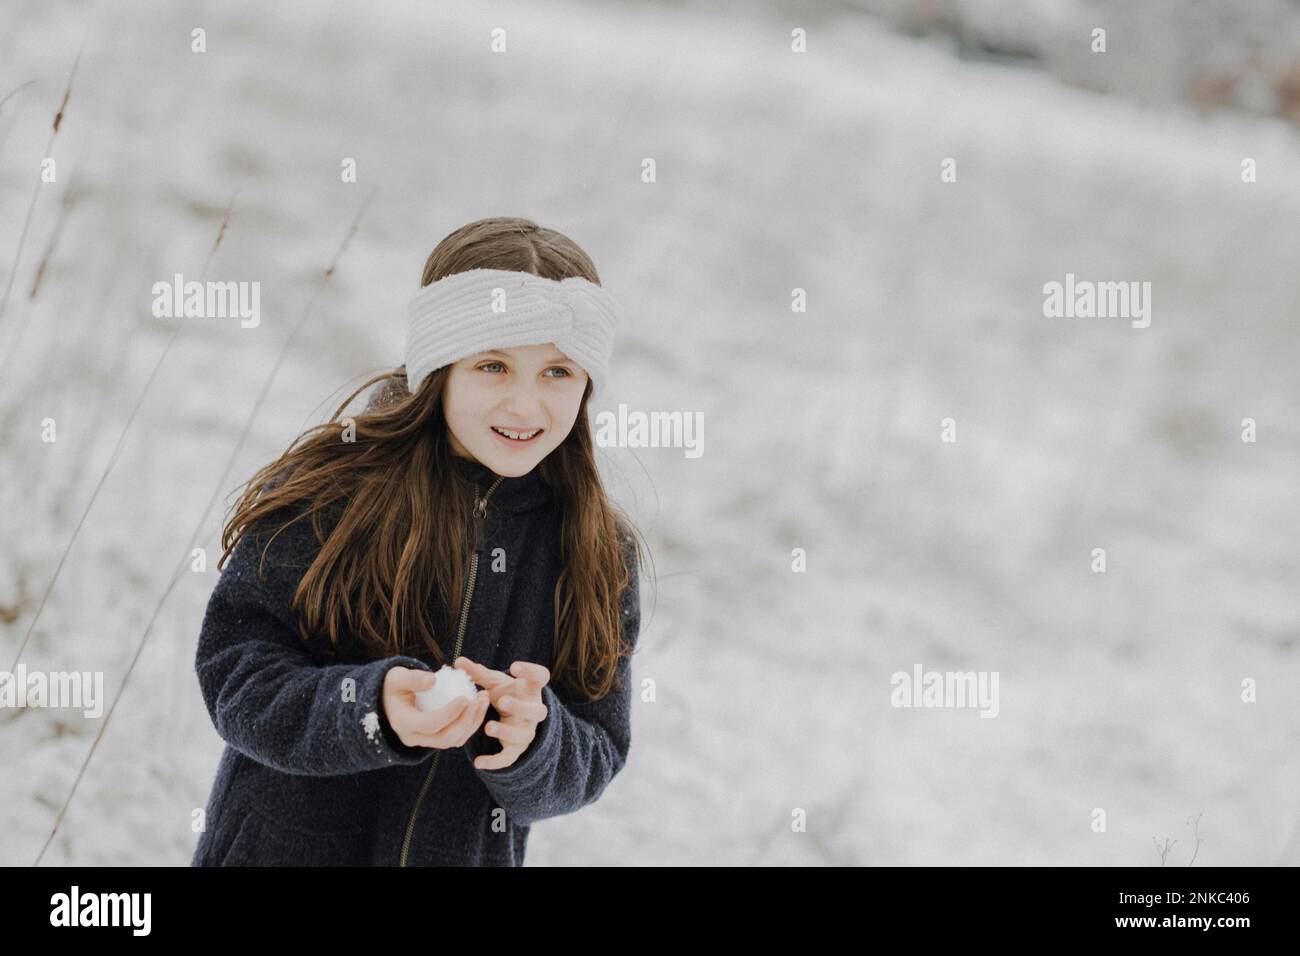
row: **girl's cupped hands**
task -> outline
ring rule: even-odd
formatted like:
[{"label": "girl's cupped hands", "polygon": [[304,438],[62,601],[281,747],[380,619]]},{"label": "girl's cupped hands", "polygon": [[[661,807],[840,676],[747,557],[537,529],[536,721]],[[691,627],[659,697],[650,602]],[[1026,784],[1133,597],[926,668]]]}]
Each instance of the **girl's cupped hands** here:
[{"label": "girl's cupped hands", "polygon": [[429,671],[393,665],[386,673],[381,694],[384,715],[399,740],[406,746],[450,749],[464,745],[475,732],[487,713],[490,697],[486,690],[479,691],[473,699],[458,697],[440,708],[427,712],[421,710],[417,703],[416,695],[431,688],[436,682],[435,675]]}]

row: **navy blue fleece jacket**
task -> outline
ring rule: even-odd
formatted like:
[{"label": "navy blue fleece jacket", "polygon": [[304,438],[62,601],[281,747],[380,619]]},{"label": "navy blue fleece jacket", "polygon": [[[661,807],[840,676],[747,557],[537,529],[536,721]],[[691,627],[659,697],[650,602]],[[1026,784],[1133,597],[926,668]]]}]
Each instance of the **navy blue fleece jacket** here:
[{"label": "navy blue fleece jacket", "polygon": [[[307,519],[295,522],[276,537],[267,554],[265,583],[257,574],[262,548],[286,518],[282,513],[241,536],[211,596],[198,639],[196,670],[205,704],[225,745],[191,865],[522,865],[531,824],[574,811],[596,800],[628,759],[632,679],[627,656],[619,664],[620,685],[599,701],[581,701],[548,684],[542,691],[548,713],[526,751],[509,767],[491,771],[472,767],[474,756],[500,751],[501,743],[480,728],[463,747],[444,750],[403,745],[387,722],[380,699],[384,676],[395,665],[436,671],[438,664],[429,652],[378,659],[328,657],[323,635],[303,642],[289,604],[298,583],[320,547]],[[501,478],[480,464],[457,458],[454,465],[488,497],[477,573],[469,600],[461,655],[503,672],[517,659],[553,667],[553,597],[561,566],[556,499],[536,470],[518,478]],[[625,642],[635,645],[641,624],[637,564],[629,562],[632,578],[620,601]],[[432,621],[446,620],[440,597],[431,597]],[[439,638],[450,663],[454,658],[454,633]],[[500,717],[490,705],[484,723]]]}]

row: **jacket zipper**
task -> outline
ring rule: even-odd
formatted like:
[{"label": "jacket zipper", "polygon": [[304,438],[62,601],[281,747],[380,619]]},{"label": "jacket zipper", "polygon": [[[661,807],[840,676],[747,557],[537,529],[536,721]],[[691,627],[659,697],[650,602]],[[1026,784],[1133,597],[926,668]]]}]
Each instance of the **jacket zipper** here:
[{"label": "jacket zipper", "polygon": [[[489,498],[504,479],[498,476],[482,497],[477,499],[473,517],[474,545],[462,606],[456,642],[451,664],[459,657],[465,634],[470,606],[476,581],[479,553],[485,543],[483,525]],[[406,867],[417,815],[435,774],[443,750],[439,749],[435,754],[409,819],[403,843],[399,866]]]}]

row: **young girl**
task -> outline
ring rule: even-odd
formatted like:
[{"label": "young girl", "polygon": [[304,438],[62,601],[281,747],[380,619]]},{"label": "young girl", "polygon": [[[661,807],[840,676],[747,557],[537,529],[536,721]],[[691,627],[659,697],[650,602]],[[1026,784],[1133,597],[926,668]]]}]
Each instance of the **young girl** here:
[{"label": "young girl", "polygon": [[[222,538],[224,568],[206,609],[195,664],[204,701],[225,743],[192,865],[522,865],[531,824],[593,803],[626,762],[630,741],[630,656],[639,634],[639,547],[632,523],[608,501],[597,472],[586,404],[604,383],[619,313],[587,255],[568,238],[526,220],[498,218],[470,223],[441,241],[425,265],[421,288],[412,300],[404,367],[361,385],[326,423],[310,430],[249,481]],[[415,699],[444,664],[463,670],[478,694],[424,712]],[[339,421],[343,408],[378,381],[365,413]]]}]

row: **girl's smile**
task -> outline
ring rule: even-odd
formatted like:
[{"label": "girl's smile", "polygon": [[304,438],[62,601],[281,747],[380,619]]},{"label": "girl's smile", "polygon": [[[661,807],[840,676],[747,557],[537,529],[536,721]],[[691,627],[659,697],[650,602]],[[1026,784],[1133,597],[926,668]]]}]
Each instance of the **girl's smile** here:
[{"label": "girl's smile", "polygon": [[539,428],[521,430],[507,429],[496,426],[491,426],[491,430],[510,445],[519,446],[527,445],[541,435],[544,430]]}]

